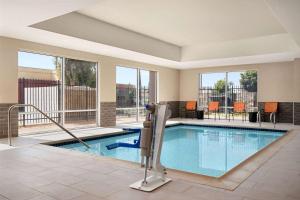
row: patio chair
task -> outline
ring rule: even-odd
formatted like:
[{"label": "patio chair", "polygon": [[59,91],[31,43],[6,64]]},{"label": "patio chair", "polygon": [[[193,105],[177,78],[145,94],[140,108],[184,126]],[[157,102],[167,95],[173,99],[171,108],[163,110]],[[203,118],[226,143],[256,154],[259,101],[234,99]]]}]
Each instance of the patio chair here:
[{"label": "patio chair", "polygon": [[[271,121],[274,125],[274,129],[275,128],[276,120],[276,114],[278,110],[278,102],[265,102],[264,105],[264,113],[270,114],[270,123]],[[273,117],[273,121],[272,119]]]},{"label": "patio chair", "polygon": [[185,116],[187,119],[187,115],[190,113],[192,113],[192,117],[193,119],[195,115],[196,117],[197,105],[197,101],[189,101],[186,103],[185,110]]},{"label": "patio chair", "polygon": [[232,115],[232,119],[234,120],[234,114],[242,114],[242,121],[244,121],[245,120],[246,122],[246,106],[244,102],[234,102],[233,108],[231,112],[229,114],[229,122],[230,120],[230,115]]},{"label": "patio chair", "polygon": [[209,116],[210,112],[216,113],[215,114],[215,119],[216,121],[216,116],[218,112],[219,118],[220,121],[219,106],[219,102],[217,101],[211,101],[213,102],[209,102],[208,105],[208,111],[207,109],[208,114],[208,118],[209,120]]}]

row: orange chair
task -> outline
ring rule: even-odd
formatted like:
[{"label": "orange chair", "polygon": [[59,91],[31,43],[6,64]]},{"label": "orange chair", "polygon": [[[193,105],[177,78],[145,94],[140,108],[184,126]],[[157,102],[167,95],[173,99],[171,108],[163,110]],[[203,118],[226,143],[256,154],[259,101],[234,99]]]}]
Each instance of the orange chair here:
[{"label": "orange chair", "polygon": [[246,122],[246,106],[244,102],[234,102],[233,109],[231,113],[230,112],[229,115],[229,122],[230,120],[230,114],[232,115],[232,119],[234,120],[234,114],[238,113],[241,114],[242,114],[242,118],[243,122],[245,120]]},{"label": "orange chair", "polygon": [[276,113],[278,109],[278,102],[265,102],[264,107],[264,112],[267,113],[274,113],[272,112]]},{"label": "orange chair", "polygon": [[[270,122],[272,122],[273,122],[275,128],[276,120],[276,114],[278,110],[278,102],[265,102],[264,105],[264,113],[266,113],[270,114]],[[272,117],[273,117],[273,121],[272,121]]]},{"label": "orange chair", "polygon": [[187,116],[187,114],[191,112],[193,113],[192,118],[196,115],[197,105],[197,101],[189,101],[186,103],[185,112],[186,110],[185,115],[186,118]]},{"label": "orange chair", "polygon": [[208,105],[208,111],[207,109],[208,113],[208,119],[209,117],[210,112],[214,112],[215,114],[215,121],[216,119],[216,115],[218,112],[219,116],[219,120],[220,119],[219,108],[219,102],[217,101],[211,101],[213,102],[209,102]]}]

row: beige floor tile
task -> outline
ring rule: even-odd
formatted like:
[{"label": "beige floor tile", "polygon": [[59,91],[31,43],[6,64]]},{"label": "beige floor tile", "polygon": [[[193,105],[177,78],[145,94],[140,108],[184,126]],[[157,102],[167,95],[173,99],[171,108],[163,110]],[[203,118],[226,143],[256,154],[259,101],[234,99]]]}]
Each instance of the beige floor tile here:
[{"label": "beige floor tile", "polygon": [[66,186],[56,183],[52,183],[54,184],[51,184],[35,188],[39,191],[46,194],[59,200],[69,200],[76,197],[83,195],[84,193],[76,189]]},{"label": "beige floor tile", "polygon": [[8,199],[1,195],[0,196],[0,200],[8,200]]},{"label": "beige floor tile", "polygon": [[179,180],[174,180],[164,186],[164,190],[169,190],[167,191],[178,193],[182,193],[192,187],[192,184],[189,184],[183,181]]},{"label": "beige floor tile", "polygon": [[126,188],[126,189],[116,192],[106,197],[106,199],[113,200],[136,200],[147,199],[150,195],[149,193],[141,191],[138,191],[130,188]]},{"label": "beige floor tile", "polygon": [[57,169],[51,169],[53,170],[49,170],[37,175],[39,178],[47,180],[51,182],[54,182],[59,183],[65,185],[70,185],[78,183],[86,179],[81,179],[80,177],[68,174],[66,174],[62,172],[55,170]]},{"label": "beige floor tile", "polygon": [[50,196],[44,194],[40,196],[39,196],[29,199],[30,200],[58,200]]},{"label": "beige floor tile", "polygon": [[241,196],[246,197],[252,199],[250,198],[257,200],[284,200],[286,197],[286,195],[274,193],[274,192],[267,191],[260,188],[254,188],[250,189],[241,189],[236,192],[237,193]]},{"label": "beige floor tile", "polygon": [[176,193],[163,189],[165,188],[160,188],[149,194],[149,197],[148,195],[147,199],[152,200],[164,200],[168,199],[173,200],[207,200],[204,198],[199,196],[197,197],[194,196],[189,193]]},{"label": "beige floor tile", "polygon": [[88,194],[84,194],[84,195],[79,196],[72,199],[73,200],[108,200],[103,198],[102,198]]},{"label": "beige floor tile", "polygon": [[76,190],[91,194],[92,195],[103,198],[108,196],[116,192],[121,191],[121,188],[116,185],[102,183],[101,181],[96,182],[94,181],[86,181],[70,186]]},{"label": "beige floor tile", "polygon": [[[271,199],[278,200],[293,200],[300,199],[300,128],[296,135],[289,143],[285,145],[249,177],[245,180],[233,191],[226,190],[202,185],[193,179],[189,179],[177,174],[169,173],[169,176],[174,175],[172,182],[161,188],[151,193],[140,192],[129,188],[130,184],[143,178],[143,170],[137,166],[107,158],[90,155],[80,152],[66,150],[61,148],[51,147],[43,145],[36,145],[2,151],[0,151],[0,200],[7,198],[19,200],[53,200],[51,199],[65,200],[74,199],[72,200],[121,199],[138,199],[153,200],[165,199],[175,200],[184,199],[212,200],[217,199],[224,200],[228,199],[235,200],[267,200]],[[23,145],[34,142],[32,138],[23,140],[19,138],[15,141]],[[251,162],[246,169],[250,171],[256,169]],[[236,173],[236,179],[246,174],[241,173]],[[281,124],[277,127],[289,127]],[[263,124],[264,127],[268,127],[268,124]],[[195,119],[192,123],[198,123]],[[209,183],[211,179],[207,179],[207,183]],[[224,124],[222,121],[217,123]]]},{"label": "beige floor tile", "polygon": [[50,184],[51,183],[53,183],[53,181],[51,180],[39,177],[37,177],[32,175],[30,176],[23,176],[18,179],[18,182],[23,184],[29,187],[34,188]]},{"label": "beige floor tile", "polygon": [[32,198],[41,195],[41,193],[36,190],[33,189],[22,184],[1,184],[0,187],[0,195],[1,195],[11,200],[24,200]]}]

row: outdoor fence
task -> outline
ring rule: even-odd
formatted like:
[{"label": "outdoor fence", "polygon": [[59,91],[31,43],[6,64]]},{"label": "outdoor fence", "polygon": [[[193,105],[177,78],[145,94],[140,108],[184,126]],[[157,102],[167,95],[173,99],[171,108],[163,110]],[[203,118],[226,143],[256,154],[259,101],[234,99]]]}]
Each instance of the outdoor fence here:
[{"label": "outdoor fence", "polygon": [[209,102],[214,101],[218,101],[220,104],[221,109],[220,112],[225,112],[225,107],[226,103],[225,102],[227,101],[227,107],[233,107],[234,102],[244,102],[247,110],[250,110],[257,106],[257,92],[253,92],[245,90],[243,87],[237,86],[229,86],[227,90],[227,95],[226,94],[225,96],[225,91],[221,91],[217,89],[209,87],[204,87],[199,89],[199,101],[200,107],[207,107]]},{"label": "outdoor fence", "polygon": [[[62,85],[61,81],[57,80],[45,80],[29,79],[21,78],[18,82],[19,91],[18,98],[18,103],[25,104],[32,104],[36,106],[45,112],[51,117],[55,120],[60,123],[62,119],[62,94]],[[96,111],[85,111],[83,112],[78,110],[85,110],[96,109],[96,89],[85,86],[65,86],[64,96],[65,108],[65,121],[70,123],[85,120],[96,119]],[[40,124],[46,124],[51,122],[39,113],[36,113],[30,108],[20,108],[19,113],[19,125],[22,126]],[[71,112],[75,110],[77,112]]]}]

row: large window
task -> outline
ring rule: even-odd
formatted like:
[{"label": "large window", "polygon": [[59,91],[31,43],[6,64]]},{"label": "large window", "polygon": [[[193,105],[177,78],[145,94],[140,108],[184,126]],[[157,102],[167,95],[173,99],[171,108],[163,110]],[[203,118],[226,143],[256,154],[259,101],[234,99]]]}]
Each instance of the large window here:
[{"label": "large window", "polygon": [[152,103],[156,102],[156,72],[145,70],[133,68],[124,67],[116,66],[116,97],[117,111],[116,109],[117,117],[117,123],[136,122],[144,119],[145,115],[145,104]]},{"label": "large window", "polygon": [[68,126],[81,126],[93,124],[96,124],[97,93],[97,63],[93,62],[65,58],[64,75],[64,97],[65,123]]},{"label": "large window", "polygon": [[[220,117],[224,119],[228,118],[228,112],[232,111],[234,102],[241,102],[245,103],[246,107],[246,111],[251,111],[257,109],[257,72],[250,70],[251,71],[234,72],[210,73],[200,74],[199,81],[199,107],[201,107],[205,110],[207,110],[208,104],[213,101],[218,101],[220,105]],[[239,115],[235,118],[242,118]]]},{"label": "large window", "polygon": [[[19,96],[19,103],[32,104],[36,106],[45,112],[59,123],[69,128],[76,128],[84,126],[96,126],[97,100],[97,63],[66,58],[19,51],[18,56]],[[31,108],[21,108],[19,114],[19,121],[20,133],[28,133],[37,132],[41,130],[52,130],[57,128],[48,120]]]}]

